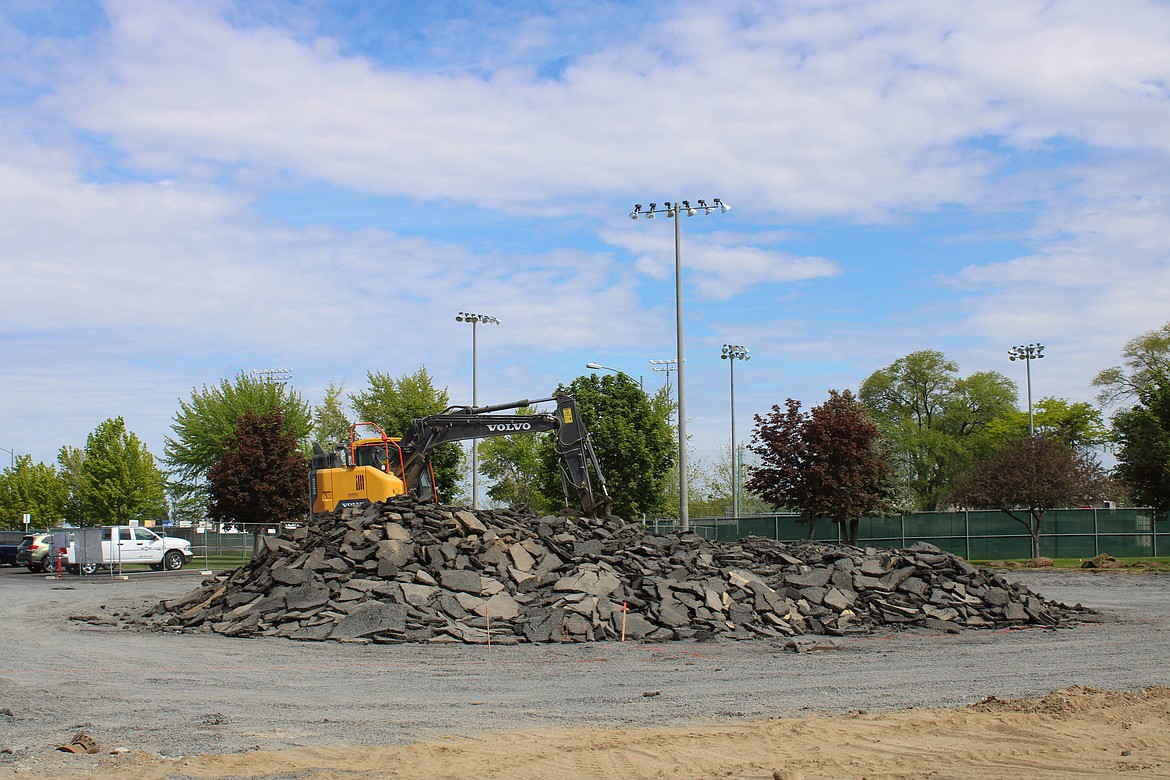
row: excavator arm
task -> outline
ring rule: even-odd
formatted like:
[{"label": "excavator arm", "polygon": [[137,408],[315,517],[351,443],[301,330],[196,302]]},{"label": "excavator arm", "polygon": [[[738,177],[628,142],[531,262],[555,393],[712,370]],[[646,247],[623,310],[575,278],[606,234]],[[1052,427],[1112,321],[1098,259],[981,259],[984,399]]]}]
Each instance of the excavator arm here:
[{"label": "excavator arm", "polygon": [[[349,505],[405,492],[426,499],[436,499],[430,456],[436,446],[451,442],[527,433],[558,432],[559,468],[566,506],[575,496],[585,516],[597,517],[608,513],[611,502],[598,461],[574,399],[568,395],[543,398],[479,407],[451,407],[438,414],[413,420],[402,439],[389,438],[378,428],[378,437],[357,442],[352,430],[348,463],[342,463],[337,453],[327,453],[317,444],[312,462],[310,482],[311,512],[327,511],[339,505]],[[503,415],[495,413],[556,400],[557,412],[529,415]]]},{"label": "excavator arm", "polygon": [[[560,455],[560,467],[562,486],[567,504],[571,494],[575,492],[585,516],[598,517],[607,514],[612,503],[595,451],[573,398],[565,396],[557,399],[558,435]],[[592,475],[596,475],[597,487],[593,485]]]},{"label": "excavator arm", "polygon": [[[525,433],[558,432],[561,480],[566,502],[573,496],[577,498],[585,515],[594,516],[606,513],[611,502],[595,453],[573,398],[568,396],[555,396],[480,407],[451,407],[436,415],[414,420],[401,442],[404,459],[404,481],[409,492],[429,498],[430,474],[429,453],[442,443]],[[502,415],[492,413],[554,400],[558,403],[556,414]]]}]

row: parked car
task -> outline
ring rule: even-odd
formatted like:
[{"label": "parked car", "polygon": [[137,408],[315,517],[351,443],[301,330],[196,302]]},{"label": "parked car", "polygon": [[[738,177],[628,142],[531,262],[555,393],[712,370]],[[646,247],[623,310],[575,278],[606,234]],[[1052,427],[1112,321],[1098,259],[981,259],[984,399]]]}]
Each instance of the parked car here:
[{"label": "parked car", "polygon": [[38,533],[40,534],[25,535],[20,544],[17,554],[16,562],[27,567],[30,572],[41,572],[50,573],[55,571],[56,561],[52,545],[52,533]]},{"label": "parked car", "polygon": [[18,549],[24,534],[19,531],[0,531],[0,565],[16,565]]},{"label": "parked car", "polygon": [[[184,539],[159,535],[146,527],[128,526],[107,526],[98,528],[85,528],[72,531],[76,536],[67,546],[67,563],[71,571],[90,574],[102,567],[110,568],[122,565],[145,564],[156,570],[178,570],[193,558],[191,543]],[[88,546],[82,536],[91,535],[88,540],[101,546],[97,547]]]}]

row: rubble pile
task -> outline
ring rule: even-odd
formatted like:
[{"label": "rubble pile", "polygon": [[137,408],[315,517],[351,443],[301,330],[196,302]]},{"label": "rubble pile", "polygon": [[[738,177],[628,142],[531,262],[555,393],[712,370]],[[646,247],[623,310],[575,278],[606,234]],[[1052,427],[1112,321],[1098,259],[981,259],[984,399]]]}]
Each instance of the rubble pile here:
[{"label": "rubble pile", "polygon": [[253,561],[181,598],[162,602],[134,621],[159,630],[206,630],[237,637],[277,636],[300,640],[494,643],[784,637],[864,633],[895,625],[945,629],[1064,625],[1083,609],[1056,604],[928,544],[883,551],[811,543],[786,544],[753,537],[733,543],[710,542],[692,533],[659,535],[615,517],[601,520],[534,515],[510,510],[473,511],[401,498],[323,515],[284,538],[263,537],[263,549]]}]

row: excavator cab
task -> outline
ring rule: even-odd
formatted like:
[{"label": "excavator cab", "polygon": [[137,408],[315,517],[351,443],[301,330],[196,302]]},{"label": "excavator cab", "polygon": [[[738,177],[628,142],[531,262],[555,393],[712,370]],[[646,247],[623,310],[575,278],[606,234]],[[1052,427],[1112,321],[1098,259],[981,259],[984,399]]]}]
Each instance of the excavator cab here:
[{"label": "excavator cab", "polygon": [[389,461],[388,447],[384,442],[379,441],[369,444],[359,444],[354,447],[354,466],[370,466],[382,471],[386,471],[386,466]]},{"label": "excavator cab", "polygon": [[[316,456],[310,479],[311,510],[314,515],[349,506],[355,506],[367,501],[382,501],[405,492],[403,474],[403,454],[399,439],[387,436],[383,430],[374,423],[362,422],[351,426],[350,445],[348,449],[348,464],[322,462],[320,468],[316,464]],[[358,427],[371,426],[378,435],[357,439]],[[334,456],[327,455],[324,457],[339,460]]]}]

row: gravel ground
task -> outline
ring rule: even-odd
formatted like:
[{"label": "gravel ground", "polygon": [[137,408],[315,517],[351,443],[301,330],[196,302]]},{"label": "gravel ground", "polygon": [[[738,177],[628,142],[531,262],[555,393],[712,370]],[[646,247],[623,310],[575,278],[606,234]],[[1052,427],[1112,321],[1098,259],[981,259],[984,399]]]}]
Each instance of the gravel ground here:
[{"label": "gravel ground", "polygon": [[0,570],[0,750],[0,766],[66,741],[80,728],[90,732],[106,750],[124,746],[170,756],[306,746],[403,743],[419,739],[541,726],[658,726],[720,722],[799,714],[964,705],[992,694],[1003,697],[1038,695],[1072,684],[1127,690],[1170,682],[1170,576],[1156,574],[1031,572],[1009,574],[1045,596],[1102,610],[1096,621],[1061,630],[971,631],[956,635],[911,631],[845,639],[837,651],[797,656],[768,641],[702,643],[553,645],[498,647],[298,643],[280,639],[241,640],[211,635],[149,634],[70,621],[70,615],[123,611],[184,593],[200,583],[197,572],[143,573],[121,582],[105,576],[56,580],[9,567]]}]

